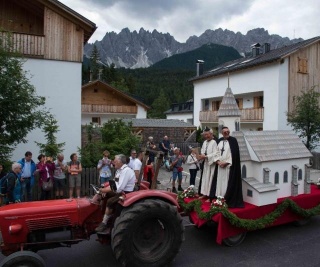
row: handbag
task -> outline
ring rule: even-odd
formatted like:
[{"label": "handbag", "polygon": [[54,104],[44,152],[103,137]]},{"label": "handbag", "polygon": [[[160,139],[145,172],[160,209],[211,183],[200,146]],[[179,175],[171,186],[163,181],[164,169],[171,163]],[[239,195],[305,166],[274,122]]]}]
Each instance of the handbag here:
[{"label": "handbag", "polygon": [[52,179],[49,178],[49,180],[45,181],[42,182],[42,189],[45,191],[49,191],[53,188],[53,184]]},{"label": "handbag", "polygon": [[[196,165],[196,170],[198,171],[200,169],[198,164],[197,163],[193,163]],[[195,161],[193,156],[190,154],[190,155],[193,160],[194,161]]]}]

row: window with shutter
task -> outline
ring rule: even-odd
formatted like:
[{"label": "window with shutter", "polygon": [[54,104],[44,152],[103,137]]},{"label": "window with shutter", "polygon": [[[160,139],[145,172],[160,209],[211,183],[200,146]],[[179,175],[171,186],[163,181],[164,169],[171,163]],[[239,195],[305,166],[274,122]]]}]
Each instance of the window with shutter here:
[{"label": "window with shutter", "polygon": [[298,58],[298,73],[306,74],[308,73],[308,69],[307,66],[308,60],[305,58]]}]

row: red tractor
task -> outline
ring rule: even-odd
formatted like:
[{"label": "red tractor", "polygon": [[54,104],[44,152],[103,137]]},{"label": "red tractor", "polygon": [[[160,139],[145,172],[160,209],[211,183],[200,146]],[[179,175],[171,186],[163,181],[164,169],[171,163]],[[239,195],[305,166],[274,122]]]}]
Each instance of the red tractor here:
[{"label": "red tractor", "polygon": [[[101,197],[96,197],[98,193],[96,186],[92,186],[96,195],[92,198],[54,200],[20,203],[5,206],[0,208],[0,226],[1,230],[0,243],[1,251],[6,257],[0,265],[4,267],[23,266],[42,267],[46,265],[43,260],[36,252],[40,250],[59,247],[67,247],[85,240],[95,233],[95,229],[101,221],[104,212],[105,200]],[[112,222],[112,228],[111,235],[98,235],[98,240],[103,243],[110,243],[116,259],[124,266],[163,266],[171,262],[179,250],[184,237],[184,230],[175,193],[157,190],[139,190],[125,195],[124,200],[120,201]],[[149,188],[142,183],[141,188]]]}]

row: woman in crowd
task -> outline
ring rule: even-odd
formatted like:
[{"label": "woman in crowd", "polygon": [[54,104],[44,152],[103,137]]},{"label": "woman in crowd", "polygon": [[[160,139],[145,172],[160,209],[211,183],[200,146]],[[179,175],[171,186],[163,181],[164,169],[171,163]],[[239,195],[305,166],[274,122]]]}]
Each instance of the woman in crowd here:
[{"label": "woman in crowd", "polygon": [[106,183],[104,182],[108,182],[112,175],[111,168],[111,161],[109,158],[110,154],[109,151],[105,150],[103,153],[103,157],[98,163],[97,168],[100,173],[100,185]]},{"label": "woman in crowd", "polygon": [[80,198],[81,182],[81,176],[82,168],[81,164],[78,160],[78,157],[76,153],[72,153],[70,157],[71,161],[68,163],[69,183],[69,197],[72,198],[73,196],[74,188],[76,188],[76,192],[77,198]]},{"label": "woman in crowd", "polygon": [[43,184],[50,181],[51,179],[51,185],[53,185],[53,174],[55,169],[55,165],[51,158],[50,157],[46,158],[45,155],[41,154],[38,157],[39,162],[37,164],[37,170],[39,174],[39,185],[41,189],[41,195],[40,200],[48,200],[50,197],[52,186],[47,188],[43,188]]}]

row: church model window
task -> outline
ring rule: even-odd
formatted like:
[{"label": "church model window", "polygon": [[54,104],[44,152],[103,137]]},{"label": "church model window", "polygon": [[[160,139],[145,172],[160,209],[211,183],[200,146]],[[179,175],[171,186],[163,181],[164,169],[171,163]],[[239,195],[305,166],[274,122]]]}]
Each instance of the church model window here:
[{"label": "church model window", "polygon": [[302,180],[302,169],[299,169],[298,172],[298,180]]},{"label": "church model window", "polygon": [[279,174],[277,171],[275,174],[274,184],[279,184]]},{"label": "church model window", "polygon": [[252,190],[247,189],[247,195],[248,197],[252,197],[253,195],[253,194]]},{"label": "church model window", "polygon": [[244,164],[242,167],[242,178],[246,178],[247,177],[246,172],[246,167]]},{"label": "church model window", "polygon": [[288,183],[288,173],[289,172],[285,171],[283,177],[283,183]]}]

